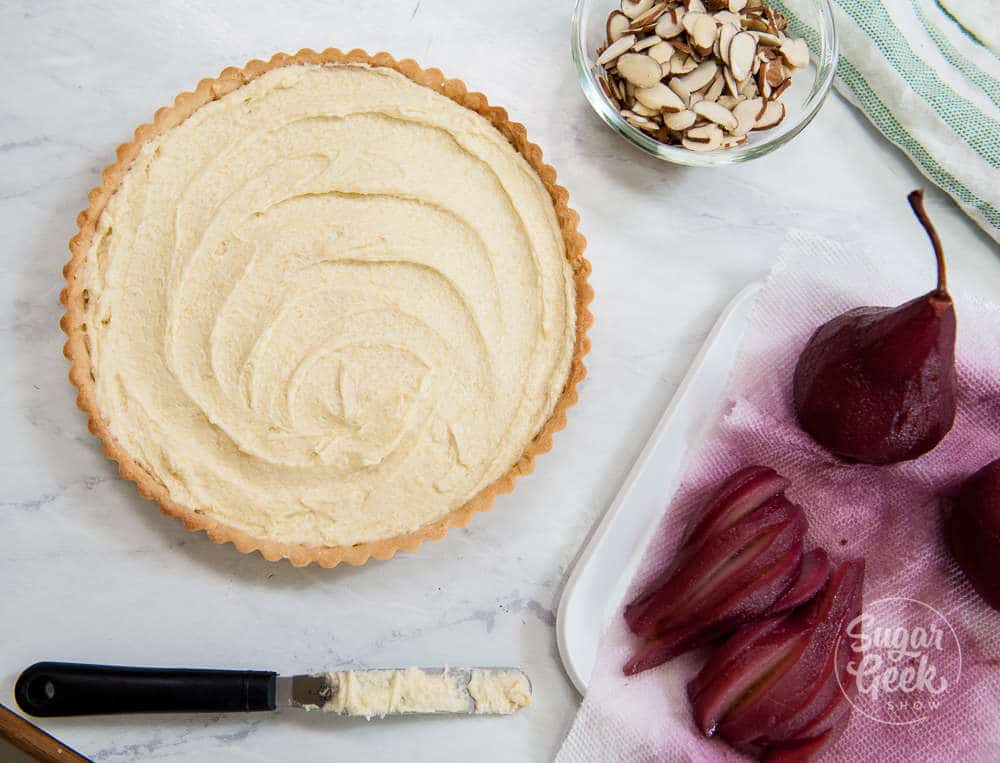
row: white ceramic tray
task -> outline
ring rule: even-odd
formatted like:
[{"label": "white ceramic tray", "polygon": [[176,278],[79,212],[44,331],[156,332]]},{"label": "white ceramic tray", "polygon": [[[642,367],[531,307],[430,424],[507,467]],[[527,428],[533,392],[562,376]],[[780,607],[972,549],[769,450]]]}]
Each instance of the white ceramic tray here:
[{"label": "white ceramic tray", "polygon": [[560,654],[567,673],[579,692],[584,694],[593,668],[601,635],[610,619],[617,610],[647,546],[677,485],[685,455],[701,440],[716,421],[722,396],[755,298],[763,285],[758,282],[746,287],[735,297],[720,316],[613,502],[577,558],[564,587],[557,614],[557,637]]}]

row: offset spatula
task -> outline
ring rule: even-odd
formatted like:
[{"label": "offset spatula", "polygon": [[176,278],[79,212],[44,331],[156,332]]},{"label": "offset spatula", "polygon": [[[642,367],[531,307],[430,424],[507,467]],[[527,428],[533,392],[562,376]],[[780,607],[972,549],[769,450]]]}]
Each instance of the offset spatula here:
[{"label": "offset spatula", "polygon": [[[522,671],[512,668],[445,669],[441,668],[418,669],[429,677],[447,673],[449,690],[444,694],[431,692],[428,700],[416,704],[404,702],[391,706],[361,709],[337,694],[365,681],[386,682],[386,692],[392,692],[388,677],[398,671],[362,670],[330,674],[279,676],[274,672],[197,669],[174,669],[96,665],[55,662],[39,662],[26,669],[19,677],[15,687],[15,699],[24,712],[40,717],[166,712],[233,712],[272,711],[282,707],[317,709],[325,706],[341,714],[371,717],[406,714],[508,714],[526,704],[530,696],[530,681]],[[518,681],[528,694],[509,707],[474,697],[475,687],[494,677]]]}]

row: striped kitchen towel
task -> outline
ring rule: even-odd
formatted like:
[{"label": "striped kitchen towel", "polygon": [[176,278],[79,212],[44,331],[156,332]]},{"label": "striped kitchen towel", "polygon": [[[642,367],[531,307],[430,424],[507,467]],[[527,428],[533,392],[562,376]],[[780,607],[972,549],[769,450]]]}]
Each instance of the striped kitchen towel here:
[{"label": "striped kitchen towel", "polygon": [[[999,0],[977,0],[980,6],[992,7],[992,12],[975,14],[965,10],[975,3],[950,0],[831,0],[840,43],[840,55],[835,83],[839,92],[861,110],[882,134],[903,151],[929,180],[946,192],[995,240],[1000,242],[1000,56],[987,46],[995,44],[1000,8]],[[804,37],[815,48],[816,35],[795,12],[805,0],[784,0],[770,3],[789,17],[789,33]]]}]

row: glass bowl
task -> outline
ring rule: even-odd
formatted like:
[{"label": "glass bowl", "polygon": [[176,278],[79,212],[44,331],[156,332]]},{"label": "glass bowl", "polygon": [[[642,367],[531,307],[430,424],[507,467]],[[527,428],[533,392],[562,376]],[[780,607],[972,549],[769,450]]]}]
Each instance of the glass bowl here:
[{"label": "glass bowl", "polygon": [[[597,79],[603,68],[596,65],[597,49],[606,42],[606,23],[609,12],[621,5],[614,0],[577,0],[572,23],[572,51],[580,84],[587,99],[600,118],[619,135],[648,154],[662,160],[689,166],[718,166],[748,161],[762,156],[787,143],[813,119],[829,91],[835,73],[838,51],[838,41],[829,0],[793,0],[794,16],[789,13],[788,35],[805,38],[811,52],[810,67],[795,70],[791,84],[781,97],[786,109],[785,119],[774,128],[749,133],[747,142],[737,147],[707,152],[695,152],[680,146],[663,144],[626,122],[603,91]],[[784,3],[771,0],[767,3],[779,11],[786,12]]]}]

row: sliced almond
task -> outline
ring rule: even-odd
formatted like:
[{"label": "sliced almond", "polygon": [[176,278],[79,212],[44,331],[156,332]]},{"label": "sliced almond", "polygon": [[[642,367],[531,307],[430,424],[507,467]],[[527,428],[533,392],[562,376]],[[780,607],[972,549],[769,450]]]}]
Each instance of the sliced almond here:
[{"label": "sliced almond", "polygon": [[727,11],[721,11],[714,14],[714,18],[721,24],[731,24],[741,30],[741,15]]},{"label": "sliced almond", "polygon": [[738,85],[735,78],[732,74],[728,67],[723,69],[723,76],[726,88],[730,95],[734,97],[739,96],[739,92]]},{"label": "sliced almond", "polygon": [[625,93],[622,92],[617,77],[608,76],[608,83],[611,87],[611,94],[620,101],[625,100]]},{"label": "sliced almond", "polygon": [[684,16],[681,22],[684,30],[689,36],[693,35],[695,26],[701,18],[705,17],[710,18],[707,14],[695,12],[687,12]]},{"label": "sliced almond", "polygon": [[650,48],[647,52],[648,55],[660,64],[667,62],[671,59],[674,53],[673,47],[667,42],[661,41]]},{"label": "sliced almond", "polygon": [[640,52],[649,49],[662,42],[659,37],[652,35],[637,42],[631,49],[635,52]]},{"label": "sliced almond", "polygon": [[630,19],[635,19],[648,10],[653,6],[655,0],[622,0],[621,5],[621,11]]},{"label": "sliced almond", "polygon": [[654,26],[659,18],[667,8],[669,4],[668,2],[660,2],[633,19],[631,25],[632,29],[644,29]]},{"label": "sliced almond", "polygon": [[761,32],[762,31],[769,31],[770,27],[766,21],[756,17],[745,16],[741,18],[741,23],[744,29]]},{"label": "sliced almond", "polygon": [[692,110],[697,115],[702,116],[719,125],[728,131],[732,131],[736,129],[738,125],[738,121],[732,112],[715,102],[707,99],[693,105]]},{"label": "sliced almond", "polygon": [[658,20],[654,30],[657,35],[664,39],[669,39],[675,37],[684,31],[681,21],[682,15],[676,7],[664,13]]},{"label": "sliced almond", "polygon": [[779,25],[779,18],[780,14],[776,12],[769,6],[765,6],[764,11],[764,15],[773,32],[778,32],[781,28]]},{"label": "sliced almond", "polygon": [[660,81],[662,74],[661,65],[645,54],[627,53],[619,57],[616,64],[617,71],[624,79],[632,83],[638,88],[648,88]]},{"label": "sliced almond", "polygon": [[657,121],[648,120],[648,121],[635,125],[639,129],[647,133],[656,134],[662,127]]},{"label": "sliced almond", "polygon": [[747,4],[747,0],[728,0],[728,7],[730,11],[734,13],[738,13],[744,9]]},{"label": "sliced almond", "polygon": [[632,111],[637,114],[649,118],[656,117],[660,115],[659,111],[655,109],[649,108],[637,100],[631,107]]},{"label": "sliced almond", "polygon": [[736,105],[732,111],[737,120],[737,127],[730,132],[737,135],[743,135],[753,129],[758,115],[764,104],[763,99],[758,97],[753,99],[745,100]]},{"label": "sliced almond", "polygon": [[756,60],[756,42],[751,34],[744,32],[740,32],[733,37],[729,47],[729,68],[737,81],[743,81],[751,75],[753,66]]},{"label": "sliced almond", "polygon": [[675,67],[673,58],[671,64],[671,71],[673,74],[684,75],[695,70],[697,68],[698,64],[692,56],[682,53],[680,54],[682,57]]},{"label": "sliced almond", "polygon": [[780,97],[784,92],[791,84],[791,77],[785,79],[782,83],[772,90],[770,98],[774,100]]},{"label": "sliced almond", "polygon": [[803,68],[809,65],[809,50],[808,46],[802,38],[785,39],[780,46],[779,51],[788,63],[795,68]]},{"label": "sliced almond", "polygon": [[772,88],[776,88],[786,80],[786,76],[781,65],[776,61],[768,64],[765,77],[768,83]]},{"label": "sliced almond", "polygon": [[641,116],[630,110],[626,109],[620,112],[621,115],[628,123],[637,128],[646,131],[654,131],[659,129],[660,125],[652,120],[648,118]]},{"label": "sliced almond", "polygon": [[610,91],[610,97],[615,106],[619,110],[625,107],[621,96],[615,86],[613,80],[609,79],[608,83]]},{"label": "sliced almond", "polygon": [[671,130],[682,131],[687,129],[694,125],[696,120],[696,116],[694,112],[689,110],[684,110],[675,113],[664,115],[664,125]]},{"label": "sliced almond", "polygon": [[684,103],[689,103],[691,96],[691,92],[682,81],[680,77],[673,77],[668,82],[668,87],[680,97]]},{"label": "sliced almond", "polygon": [[762,130],[774,127],[782,121],[785,115],[785,105],[779,101],[768,101],[763,113],[754,123],[753,130]]},{"label": "sliced almond", "polygon": [[723,73],[718,72],[709,87],[705,92],[705,101],[716,101],[722,93],[724,85],[724,80]]},{"label": "sliced almond", "polygon": [[635,93],[637,101],[647,107],[658,111],[677,112],[685,109],[686,105],[679,95],[662,83],[659,82],[649,88],[637,88]]},{"label": "sliced almond", "polygon": [[755,34],[759,46],[778,47],[783,44],[783,40],[776,35],[766,32],[759,32]]},{"label": "sliced almond", "polygon": [[691,45],[684,41],[681,37],[671,39],[671,43],[675,49],[683,52],[688,55],[694,55],[694,51]]},{"label": "sliced almond", "polygon": [[605,66],[619,58],[620,56],[629,51],[636,41],[636,36],[631,34],[621,37],[610,45],[607,48],[598,58],[596,62],[598,65]]},{"label": "sliced almond", "polygon": [[770,98],[772,92],[772,88],[765,77],[765,71],[762,67],[758,75],[758,88],[760,95],[766,99]]},{"label": "sliced almond", "polygon": [[710,59],[701,63],[692,71],[680,77],[685,87],[690,91],[696,91],[708,85],[714,78],[718,70],[718,65],[714,60]]},{"label": "sliced almond", "polygon": [[722,95],[717,99],[717,103],[732,111],[735,106],[743,101],[743,100],[740,96]]},{"label": "sliced almond", "polygon": [[688,100],[688,106],[689,108],[693,107],[696,103],[700,102],[704,99],[704,95],[699,92],[693,92]]},{"label": "sliced almond", "polygon": [[690,12],[705,13],[707,9],[701,0],[684,0],[685,8]]},{"label": "sliced almond", "polygon": [[739,84],[739,94],[745,98],[755,98],[758,94],[756,84],[753,78],[748,78],[740,83]]},{"label": "sliced almond", "polygon": [[733,38],[740,31],[735,25],[728,23],[724,23],[719,32],[719,57],[728,67],[729,61],[729,55],[730,45]]},{"label": "sliced almond", "polygon": [[704,56],[710,53],[717,37],[718,28],[714,19],[710,16],[706,14],[691,14],[697,17],[693,27],[693,30],[689,38],[695,49]]},{"label": "sliced almond", "polygon": [[699,151],[710,151],[717,150],[721,145],[723,134],[721,129],[717,126],[713,124],[702,127],[693,127],[686,132],[681,144],[690,150]]},{"label": "sliced almond", "polygon": [[614,10],[609,16],[606,24],[607,40],[609,44],[613,43],[625,35],[627,30],[630,25],[630,20],[625,14],[618,10]]},{"label": "sliced almond", "polygon": [[746,135],[739,135],[735,136],[731,135],[732,136],[724,136],[720,143],[720,148],[726,149],[735,147],[744,143],[748,140]]},{"label": "sliced almond", "polygon": [[657,131],[653,136],[657,140],[666,144],[672,144],[677,142],[672,131],[664,127]]},{"label": "sliced almond", "polygon": [[614,100],[614,97],[607,80],[603,75],[598,76],[598,81],[600,85],[602,90],[608,99]]}]

